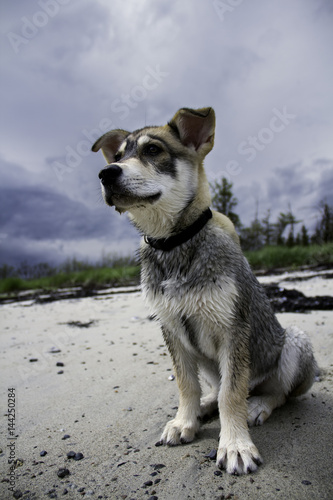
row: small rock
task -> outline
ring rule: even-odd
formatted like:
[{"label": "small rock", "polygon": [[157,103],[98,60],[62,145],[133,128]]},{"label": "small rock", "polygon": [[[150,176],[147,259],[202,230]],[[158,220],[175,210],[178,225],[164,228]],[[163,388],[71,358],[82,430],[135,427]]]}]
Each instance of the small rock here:
[{"label": "small rock", "polygon": [[63,478],[69,475],[70,475],[70,471],[66,468],[60,468],[57,473],[57,475],[59,478]]},{"label": "small rock", "polygon": [[62,362],[57,362],[56,365],[58,367],[64,367],[64,363]]},{"label": "small rock", "polygon": [[62,440],[65,440],[70,438],[70,435],[66,434],[62,437]]},{"label": "small rock", "polygon": [[216,449],[212,449],[209,453],[205,455],[205,458],[208,458],[212,460],[216,460],[217,455],[217,451]]},{"label": "small rock", "polygon": [[82,460],[84,457],[84,455],[80,452],[79,452],[75,454],[74,459],[76,461]]},{"label": "small rock", "polygon": [[218,470],[217,470],[215,472],[214,470],[214,475],[218,476],[222,476],[222,471]]},{"label": "small rock", "polygon": [[302,483],[304,485],[311,485],[312,483],[311,482],[307,480],[303,480]]},{"label": "small rock", "polygon": [[49,353],[53,354],[60,353],[61,351],[60,349],[56,347],[52,347],[49,351]]},{"label": "small rock", "polygon": [[36,358],[32,358],[28,360],[30,361],[28,362],[32,362],[30,363],[34,362],[38,362],[38,359]]},{"label": "small rock", "polygon": [[62,374],[65,372],[62,370],[60,370],[56,373],[58,374]]},{"label": "small rock", "polygon": [[167,466],[163,464],[153,464],[150,466],[154,468],[154,470],[158,470],[162,468],[164,468]]},{"label": "small rock", "polygon": [[15,492],[14,490],[13,497],[16,499],[20,499],[23,495],[23,494],[20,490],[16,490]]},{"label": "small rock", "polygon": [[168,378],[169,381],[171,381],[175,380],[175,376],[174,375],[170,375]]},{"label": "small rock", "polygon": [[67,458],[68,458],[70,459],[75,457],[76,453],[77,452],[71,451],[70,450],[67,454]]},{"label": "small rock", "polygon": [[44,450],[40,452],[40,456],[43,457],[47,455],[47,451]]},{"label": "small rock", "polygon": [[152,486],[153,484],[154,483],[150,480],[148,481],[147,481],[143,484],[143,488],[144,487]]}]

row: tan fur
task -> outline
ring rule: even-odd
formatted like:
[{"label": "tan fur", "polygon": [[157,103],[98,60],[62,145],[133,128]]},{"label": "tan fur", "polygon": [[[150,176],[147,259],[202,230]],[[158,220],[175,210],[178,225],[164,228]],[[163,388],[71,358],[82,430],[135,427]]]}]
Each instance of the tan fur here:
[{"label": "tan fur", "polygon": [[240,240],[238,234],[236,233],[234,225],[229,218],[222,214],[216,211],[213,211],[213,219],[214,223],[224,231],[228,233],[234,241],[236,243],[240,245]]},{"label": "tan fur", "polygon": [[[247,424],[254,425],[262,424],[276,407],[285,403],[287,397],[300,394],[311,386],[316,365],[309,340],[304,333],[296,328],[283,329],[274,315],[269,302],[241,252],[238,236],[232,223],[226,216],[214,211],[211,219],[187,240],[167,250],[153,244],[152,239],[163,241],[172,237],[187,234],[190,226],[209,211],[211,200],[208,183],[203,165],[204,158],[214,146],[215,114],[212,108],[191,109],[181,108],[166,126],[158,127],[146,127],[132,133],[122,130],[112,130],[97,140],[92,149],[97,152],[100,148],[109,164],[99,173],[105,202],[121,212],[127,211],[134,224],[145,236],[141,243],[141,270],[142,292],[153,313],[160,321],[164,338],[171,355],[178,383],[180,400],[176,416],[165,425],[159,444],[175,445],[192,441],[199,428],[199,418],[219,409],[221,428],[217,458],[217,466],[232,474],[241,474],[255,471],[262,460],[256,447],[252,442]],[[207,396],[202,397],[199,370],[211,389]]]}]

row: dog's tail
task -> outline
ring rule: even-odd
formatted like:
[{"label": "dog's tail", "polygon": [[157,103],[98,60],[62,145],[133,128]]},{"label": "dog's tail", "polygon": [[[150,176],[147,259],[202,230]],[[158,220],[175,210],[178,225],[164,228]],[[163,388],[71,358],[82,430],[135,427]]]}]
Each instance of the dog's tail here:
[{"label": "dog's tail", "polygon": [[305,333],[295,326],[291,326],[286,329],[285,334],[285,341],[279,362],[278,374],[284,393],[288,397],[295,397],[305,393],[309,390],[315,380],[319,375],[319,369],[313,354],[313,349],[309,338]]}]

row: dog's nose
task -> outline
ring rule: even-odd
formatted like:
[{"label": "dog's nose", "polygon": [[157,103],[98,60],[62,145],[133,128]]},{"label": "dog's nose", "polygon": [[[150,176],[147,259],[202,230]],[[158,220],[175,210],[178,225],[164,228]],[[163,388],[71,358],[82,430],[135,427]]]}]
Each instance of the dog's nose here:
[{"label": "dog's nose", "polygon": [[110,184],[122,174],[122,168],[117,165],[111,164],[99,172],[99,179],[101,180],[102,184]]}]

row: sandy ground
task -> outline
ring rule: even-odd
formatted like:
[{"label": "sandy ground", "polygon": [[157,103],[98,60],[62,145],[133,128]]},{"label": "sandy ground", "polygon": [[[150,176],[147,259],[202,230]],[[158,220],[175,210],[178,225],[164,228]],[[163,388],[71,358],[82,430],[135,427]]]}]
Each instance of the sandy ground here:
[{"label": "sandy ground", "polygon": [[[319,311],[308,314],[278,314],[279,319],[284,326],[295,323],[308,332],[312,340],[317,360],[322,370],[321,381],[315,383],[309,393],[276,410],[264,426],[251,429],[251,434],[265,462],[256,473],[238,478],[217,470],[214,461],[204,457],[218,444],[219,422],[216,418],[203,425],[194,443],[173,448],[155,447],[165,423],[175,414],[179,398],[176,383],[172,378],[172,365],[157,324],[150,319],[138,292],[72,300],[66,300],[40,305],[23,302],[0,306],[1,413],[0,474],[0,499],[20,498],[27,499],[59,498],[158,499],[163,500],[208,499],[333,499],[333,311]],[[297,282],[297,288],[309,295],[333,295],[333,281],[317,279]],[[69,451],[83,454],[81,461],[67,458]],[[58,469],[67,469],[70,474],[62,478],[58,477]],[[89,323],[85,327],[74,322]]]}]

